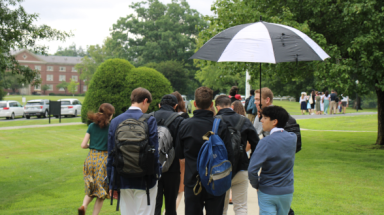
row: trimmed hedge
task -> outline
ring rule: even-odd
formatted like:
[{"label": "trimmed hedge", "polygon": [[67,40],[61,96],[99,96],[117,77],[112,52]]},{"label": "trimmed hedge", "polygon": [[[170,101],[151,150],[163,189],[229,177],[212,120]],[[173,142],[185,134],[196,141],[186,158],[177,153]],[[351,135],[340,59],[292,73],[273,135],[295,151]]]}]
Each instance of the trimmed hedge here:
[{"label": "trimmed hedge", "polygon": [[160,103],[161,99],[164,95],[172,93],[172,87],[169,81],[163,74],[159,72],[154,69],[146,67],[140,67],[132,70],[126,78],[126,82],[128,83],[129,88],[129,92],[132,92],[136,88],[141,87],[145,88],[151,92],[152,97],[152,101],[148,110],[147,113],[149,113],[158,109],[157,103]]},{"label": "trimmed hedge", "polygon": [[82,107],[81,115],[82,121],[84,123],[88,122],[87,118],[87,114],[90,110],[96,112],[102,103],[108,103],[112,104],[115,108],[115,116],[125,112],[130,105],[130,97],[131,91],[127,90],[131,88],[126,81],[126,78],[131,71],[134,67],[132,64],[125,60],[121,59],[109,59],[100,65],[93,76],[88,88]]}]

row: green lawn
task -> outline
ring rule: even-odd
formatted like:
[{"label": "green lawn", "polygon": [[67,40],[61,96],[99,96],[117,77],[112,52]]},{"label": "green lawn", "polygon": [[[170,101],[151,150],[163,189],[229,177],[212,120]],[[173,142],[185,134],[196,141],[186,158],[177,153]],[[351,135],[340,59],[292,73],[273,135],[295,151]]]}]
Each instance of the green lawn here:
[{"label": "green lawn", "polygon": [[[17,126],[36,125],[42,125],[49,124],[49,120],[47,117],[46,119],[36,120],[14,120],[16,121],[8,120],[0,121],[0,127],[8,127]],[[61,120],[61,123],[68,123],[77,122],[81,122],[81,118],[80,117],[76,118],[72,118],[72,117],[67,118],[63,117]],[[51,117],[51,124],[55,124],[59,123],[59,119],[54,118],[56,117]]]},{"label": "green lawn", "polygon": [[[23,97],[26,97],[26,101],[37,99],[48,99],[54,101],[56,101],[60,99],[68,99],[66,98],[74,99],[72,98],[77,99],[82,103],[85,97],[83,96],[56,96],[38,95],[26,95]],[[19,103],[23,105],[22,101],[22,97],[24,96],[18,95],[11,95],[3,97],[3,100],[15,100],[19,102]]]},{"label": "green lawn", "polygon": [[[22,129],[0,131],[0,185],[0,210],[2,214],[76,214],[76,209],[81,205],[84,194],[84,185],[82,171],[84,161],[89,151],[79,148],[87,128],[85,125],[59,127]],[[373,133],[324,132],[317,131],[302,131],[303,150],[296,155],[294,174],[295,174],[295,192],[292,207],[297,214],[380,214],[384,209],[383,201],[384,183],[382,176],[384,150],[378,148],[373,145],[377,136]],[[300,125],[304,128],[324,130],[329,130],[331,125],[338,128],[343,125],[343,130],[377,130],[377,125],[373,116],[356,116],[331,119],[317,119],[299,120]],[[115,206],[110,206],[109,201],[105,201],[101,214],[120,214],[115,211]]]}]

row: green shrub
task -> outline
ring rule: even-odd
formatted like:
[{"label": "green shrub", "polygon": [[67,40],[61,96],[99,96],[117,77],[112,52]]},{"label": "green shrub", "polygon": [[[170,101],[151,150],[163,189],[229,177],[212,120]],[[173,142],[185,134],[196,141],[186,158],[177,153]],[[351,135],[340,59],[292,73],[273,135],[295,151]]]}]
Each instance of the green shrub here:
[{"label": "green shrub", "polygon": [[103,103],[108,103],[112,104],[115,108],[115,116],[125,112],[130,105],[130,97],[131,89],[128,85],[126,78],[134,66],[127,61],[122,59],[110,59],[101,64],[97,69],[90,82],[89,87],[84,100],[81,113],[82,122],[87,123],[87,113],[91,111],[97,112],[99,106]]},{"label": "green shrub", "polygon": [[49,96],[51,96],[55,95],[55,93],[49,93]]},{"label": "green shrub", "polygon": [[164,75],[154,69],[149,68],[145,67],[140,67],[132,70],[126,78],[126,82],[128,83],[129,89],[129,94],[134,89],[140,87],[145,88],[151,92],[152,97],[152,101],[148,110],[148,113],[157,110],[158,108],[157,104],[160,103],[161,98],[165,95],[172,93],[172,87],[168,79],[165,78]]}]

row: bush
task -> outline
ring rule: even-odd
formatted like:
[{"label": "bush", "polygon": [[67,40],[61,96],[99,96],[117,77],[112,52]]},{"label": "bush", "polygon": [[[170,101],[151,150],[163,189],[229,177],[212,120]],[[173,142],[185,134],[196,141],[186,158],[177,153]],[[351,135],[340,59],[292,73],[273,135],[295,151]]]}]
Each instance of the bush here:
[{"label": "bush", "polygon": [[87,123],[87,114],[90,110],[96,112],[99,106],[103,103],[109,103],[114,106],[116,111],[115,116],[125,112],[130,105],[130,93],[132,92],[127,89],[131,89],[126,82],[126,78],[134,66],[127,61],[122,59],[110,59],[101,64],[97,69],[91,80],[90,84],[83,103],[82,108],[81,114],[82,122]]},{"label": "bush", "polygon": [[151,92],[152,97],[152,101],[149,108],[147,113],[157,110],[158,108],[157,104],[160,103],[161,98],[165,95],[172,93],[172,87],[168,79],[162,74],[154,69],[145,67],[140,67],[132,70],[126,78],[126,81],[129,87],[128,89],[129,95],[136,88],[141,87],[145,88]]},{"label": "bush", "polygon": [[54,96],[56,94],[54,93],[49,93],[49,96]]}]

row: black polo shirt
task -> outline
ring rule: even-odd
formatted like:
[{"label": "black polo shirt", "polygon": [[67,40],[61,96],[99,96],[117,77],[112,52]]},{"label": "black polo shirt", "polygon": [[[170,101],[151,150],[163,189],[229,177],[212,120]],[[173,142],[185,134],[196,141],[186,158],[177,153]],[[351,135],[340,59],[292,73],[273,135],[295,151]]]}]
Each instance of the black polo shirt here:
[{"label": "black polo shirt", "polygon": [[[247,117],[240,131],[241,135],[241,143],[245,149],[247,145],[247,140],[250,143],[252,152],[253,153],[259,141],[259,138],[257,134],[256,130],[251,122]],[[236,127],[236,126],[240,119],[241,115],[238,114],[231,109],[229,108],[225,108],[220,110],[217,114],[217,115],[221,115],[226,124],[231,127]],[[238,162],[238,166],[237,167],[233,167],[233,176],[239,171],[244,170],[248,170],[249,162],[249,161],[248,157],[244,149],[243,159],[242,160]]]},{"label": "black polo shirt", "polygon": [[[202,137],[208,132],[212,130],[214,120],[213,116],[213,112],[206,110],[196,110],[193,112],[194,118],[186,119],[182,122],[180,126],[177,140],[176,151],[180,159],[185,158],[185,168],[184,185],[191,188],[195,186],[197,179],[196,177],[198,173],[197,170],[196,163],[199,151],[205,141]],[[231,138],[229,134],[228,129],[226,123],[220,122],[218,133],[225,145],[227,149],[228,155],[228,160],[232,162],[233,153],[231,147]]]}]

